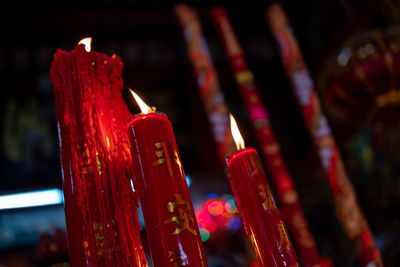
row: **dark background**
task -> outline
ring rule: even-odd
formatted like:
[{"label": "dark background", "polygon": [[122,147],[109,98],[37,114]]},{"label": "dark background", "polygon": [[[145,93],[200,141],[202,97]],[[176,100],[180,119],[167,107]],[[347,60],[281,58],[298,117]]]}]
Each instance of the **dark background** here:
[{"label": "dark background", "polygon": [[[125,63],[124,74],[125,85],[134,89],[151,105],[168,114],[173,124],[185,170],[193,179],[192,194],[198,199],[210,192],[229,192],[222,166],[219,162],[207,118],[202,106],[182,35],[172,10],[175,1],[150,0],[47,1],[2,1],[0,24],[2,36],[0,44],[0,124],[0,194],[61,186],[61,179],[52,88],[48,74],[53,54],[58,47],[70,51],[82,37],[93,36],[92,49],[103,53],[119,55]],[[209,17],[209,10],[217,4],[226,7],[255,78],[289,169],[292,175],[321,254],[334,260],[336,266],[355,266],[350,243],[343,233],[334,215],[331,195],[327,181],[303,123],[265,18],[265,10],[271,1],[200,1],[185,1],[197,9],[203,24],[203,30],[210,47],[221,85],[231,112],[236,116],[247,145],[257,147],[255,137],[219,39]],[[329,59],[340,49],[346,39],[371,28],[384,29],[395,22],[388,14],[390,9],[385,1],[359,0],[354,1],[338,0],[312,0],[292,1],[280,1],[286,10],[312,76],[317,84]],[[400,180],[393,152],[380,154],[386,169],[367,173],[358,167],[359,156],[354,148],[368,125],[356,129],[341,125],[333,129],[360,201],[382,253],[386,266],[399,266],[399,198]],[[28,266],[32,263],[46,265],[38,259],[36,244],[32,242],[3,249],[0,260],[6,266],[14,266],[19,260]],[[128,104],[133,113],[138,111],[132,103]],[[380,179],[383,171],[389,172],[386,179]],[[317,86],[317,90],[320,94],[325,89]],[[334,126],[340,124],[329,118]],[[224,256],[236,252],[234,248]]]}]

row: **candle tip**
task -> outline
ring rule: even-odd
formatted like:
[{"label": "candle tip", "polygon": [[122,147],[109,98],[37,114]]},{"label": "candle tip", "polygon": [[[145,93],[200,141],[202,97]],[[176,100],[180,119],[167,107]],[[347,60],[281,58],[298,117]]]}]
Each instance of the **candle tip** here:
[{"label": "candle tip", "polygon": [[237,149],[240,150],[245,148],[244,140],[240,133],[238,126],[234,117],[232,114],[228,114],[230,115],[230,118],[231,132],[235,142]]},{"label": "candle tip", "polygon": [[151,107],[144,103],[142,99],[131,89],[129,88],[130,91],[135,100],[139,106],[140,109],[143,114],[146,114],[155,112],[156,108],[155,107]]},{"label": "candle tip", "polygon": [[92,51],[91,50],[91,45],[92,37],[88,37],[84,38],[78,42],[79,45],[83,44],[85,46],[85,50],[88,52]]}]

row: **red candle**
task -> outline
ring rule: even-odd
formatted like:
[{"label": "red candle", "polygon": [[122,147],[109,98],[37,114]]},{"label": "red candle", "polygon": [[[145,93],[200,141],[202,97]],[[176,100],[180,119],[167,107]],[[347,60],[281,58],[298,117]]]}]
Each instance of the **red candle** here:
[{"label": "red candle", "polygon": [[123,86],[121,74],[123,66],[122,61],[115,55],[111,57],[90,51],[90,43],[78,46],[70,52],[58,50],[54,57],[50,72],[55,94],[55,105],[57,113],[62,174],[69,256],[71,266],[148,266],[146,261],[139,234],[140,227],[137,214],[137,198],[130,185],[130,177],[133,172],[131,166],[131,158],[128,144],[129,140],[125,128],[130,116],[120,92]]},{"label": "red candle", "polygon": [[171,123],[165,114],[156,112],[154,108],[150,108],[136,95],[132,92],[143,113],[138,115],[130,122],[128,129],[130,138],[135,175],[135,188],[139,195],[142,207],[151,256],[154,266],[160,267],[167,266],[187,266],[200,267],[207,266],[207,263],[193,207],[180,158]]},{"label": "red candle", "polygon": [[252,73],[247,64],[246,59],[228,16],[225,10],[217,7],[212,10],[212,18],[216,26],[226,52],[244,103],[248,112],[254,130],[259,144],[262,149],[261,154],[267,167],[275,186],[280,202],[280,210],[283,218],[291,234],[297,249],[298,254],[301,259],[304,266],[311,267],[318,265],[329,266],[329,261],[321,258],[319,254],[302,208],[296,189],[289,172],[269,120],[269,116],[263,104],[255,81]]},{"label": "red candle", "polygon": [[289,239],[283,222],[276,206],[257,152],[252,148],[244,148],[244,142],[233,118],[231,115],[231,126],[233,136],[237,145],[238,150],[231,155],[227,159],[228,174],[232,190],[235,196],[239,211],[242,216],[246,232],[250,239],[258,259],[261,266],[291,266],[295,267],[299,266],[295,252]]}]

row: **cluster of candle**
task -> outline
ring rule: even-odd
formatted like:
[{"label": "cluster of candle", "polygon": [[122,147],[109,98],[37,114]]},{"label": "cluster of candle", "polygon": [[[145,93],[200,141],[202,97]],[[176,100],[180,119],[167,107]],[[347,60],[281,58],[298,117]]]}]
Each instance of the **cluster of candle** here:
[{"label": "cluster of candle", "polygon": [[[90,44],[81,42],[71,53],[59,50],[56,54],[51,73],[56,92],[56,101],[60,131],[60,150],[63,158],[62,165],[64,183],[68,237],[71,262],[81,266],[104,266],[112,263],[116,266],[147,266],[140,239],[131,239],[131,251],[121,251],[121,246],[128,236],[137,236],[137,232],[122,232],[123,224],[118,216],[111,216],[125,211],[124,207],[130,207],[121,202],[116,203],[116,193],[111,189],[111,199],[104,197],[104,187],[113,180],[116,189],[126,186],[126,179],[119,175],[110,180],[111,169],[120,165],[126,166],[126,160],[131,160],[133,168],[134,185],[142,206],[151,256],[155,266],[208,266],[200,234],[171,123],[166,115],[147,105],[132,91],[133,95],[142,112],[129,120],[127,135],[130,139],[131,157],[119,158],[115,153],[119,147],[126,154],[125,133],[119,144],[117,136],[113,136],[108,127],[120,130],[116,125],[127,121],[128,115],[120,117],[114,112],[115,108],[107,115],[105,108],[116,104],[120,105],[116,92],[122,88],[120,72],[110,78],[100,71],[103,66],[108,67],[109,61],[116,60],[116,56],[109,58],[103,55],[91,52]],[[247,233],[251,240],[261,265],[266,266],[273,262],[276,266],[297,266],[297,259],[273,199],[256,151],[245,147],[232,115],[231,124],[238,150],[228,157],[227,162],[229,177]],[[102,212],[110,213],[106,222],[96,222],[94,218],[90,221],[80,222],[75,219],[76,214],[92,212],[97,209],[101,218],[102,207],[111,207]],[[102,190],[93,189],[92,196],[88,195],[91,191],[81,180],[87,178],[89,172],[95,177],[90,186],[95,188],[101,186]],[[88,164],[83,170],[74,172],[70,170],[71,166],[82,162]],[[80,158],[72,157],[82,147],[88,150],[87,155]],[[109,100],[100,97],[98,91],[102,93],[110,93],[113,97]],[[77,138],[77,144],[71,144],[72,133],[84,133],[73,138]],[[69,67],[70,62],[77,64],[82,71]],[[129,255],[137,254],[135,261],[125,257]],[[99,149],[107,147],[103,155],[99,155]],[[59,94],[67,89],[71,94]],[[89,197],[98,200],[92,203]],[[83,197],[81,192],[88,192]],[[79,227],[80,223],[86,227]],[[131,213],[137,217],[136,212]],[[96,204],[92,207],[89,203]]]},{"label": "cluster of candle", "polygon": [[[207,261],[202,242],[216,229],[218,220],[223,219],[223,224],[235,230],[243,223],[246,234],[250,240],[260,266],[281,266],[298,267],[299,263],[293,247],[286,231],[285,223],[289,226],[305,266],[331,266],[330,262],[323,259],[319,256],[296,193],[271,127],[252,75],[226,12],[221,8],[212,9],[212,17],[220,35],[262,149],[262,154],[276,184],[278,195],[282,203],[283,221],[274,199],[257,151],[246,147],[235,120],[225,104],[196,13],[184,4],[174,9],[184,30],[190,56],[198,81],[201,96],[212,126],[220,157],[226,164],[230,185],[237,203],[237,210],[215,198],[206,202],[208,213],[202,210],[195,214],[171,123],[166,115],[147,105],[131,90],[132,95],[142,112],[134,116],[129,113],[121,96],[123,63],[116,55],[110,57],[91,51],[90,39],[83,39],[72,52],[57,50],[51,69],[51,76],[55,91],[55,100],[57,113],[68,241],[71,265],[76,266],[148,266],[140,239],[137,209],[140,199],[153,264],[158,267],[169,266],[207,267]],[[329,129],[296,42],[280,6],[273,5],[267,14],[272,29],[278,41],[283,38],[289,50],[282,49],[282,59],[292,82],[307,125],[320,152],[321,160],[329,176],[337,206],[337,214],[350,238],[356,242],[359,252],[359,262],[364,266],[370,263],[383,266],[367,223],[357,204],[354,191],[344,171],[338,150]],[[135,191],[130,186],[133,179]],[[300,223],[294,223],[295,216]]]},{"label": "cluster of candle", "polygon": [[[143,112],[133,119],[128,127],[134,164],[136,185],[142,205],[143,212],[152,259],[156,266],[164,266],[165,262],[176,261],[185,266],[207,266],[204,250],[201,244],[201,236],[197,224],[171,124],[167,116],[146,105],[133,91],[132,93]],[[244,142],[234,119],[231,114],[231,129],[238,150],[227,158],[228,173],[232,189],[238,202],[238,208],[242,215],[247,234],[250,238],[261,266],[268,266],[272,263],[276,266],[297,266],[297,259],[272,195],[257,153],[253,148],[244,148]]]}]

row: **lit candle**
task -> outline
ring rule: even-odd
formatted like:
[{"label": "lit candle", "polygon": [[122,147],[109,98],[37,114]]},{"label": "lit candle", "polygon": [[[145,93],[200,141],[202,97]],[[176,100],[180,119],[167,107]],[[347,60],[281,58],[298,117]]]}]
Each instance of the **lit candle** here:
[{"label": "lit candle", "polygon": [[154,266],[160,267],[167,266],[181,266],[206,267],[207,263],[193,207],[181,162],[171,123],[166,115],[146,105],[133,91],[132,93],[140,108],[142,113],[135,116],[128,127],[131,144],[133,162],[135,171],[135,188],[139,195],[142,207],[151,256]]},{"label": "lit candle", "polygon": [[295,267],[299,266],[295,252],[289,239],[283,222],[282,221],[269,187],[268,183],[257,152],[252,148],[245,148],[244,141],[240,134],[239,130],[232,115],[231,116],[231,130],[238,150],[227,158],[228,175],[232,190],[235,196],[239,212],[241,213],[246,232],[250,239],[258,259],[261,266],[286,266]]},{"label": "lit candle", "polygon": [[247,65],[247,61],[235,33],[227,13],[223,8],[212,8],[212,18],[216,26],[230,63],[231,68],[235,75],[236,81],[246,108],[259,144],[261,148],[261,155],[274,183],[280,203],[280,211],[283,219],[291,234],[293,242],[296,246],[299,257],[305,267],[322,266],[329,266],[329,260],[322,259],[320,256],[303,210],[295,187],[281,151],[280,146],[275,137],[274,131],[271,125],[268,114],[261,99],[257,85],[254,79],[253,74]]},{"label": "lit candle", "polygon": [[59,143],[65,205],[65,212],[70,266],[148,266],[140,240],[140,227],[137,214],[136,196],[130,185],[130,178],[133,174],[126,124],[131,116],[122,98],[121,91],[123,84],[121,74],[123,66],[122,61],[115,55],[111,57],[92,51],[90,45],[91,38],[85,38],[70,52],[59,50],[55,53],[50,73],[54,89],[59,135]]}]

